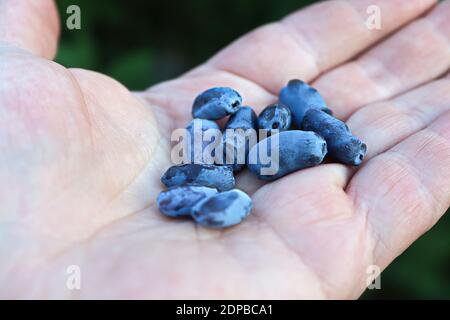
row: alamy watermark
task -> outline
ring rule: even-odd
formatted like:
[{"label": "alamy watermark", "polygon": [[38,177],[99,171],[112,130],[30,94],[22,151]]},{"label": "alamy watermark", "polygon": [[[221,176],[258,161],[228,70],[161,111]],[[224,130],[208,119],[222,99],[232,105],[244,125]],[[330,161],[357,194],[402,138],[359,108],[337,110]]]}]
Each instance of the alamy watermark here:
[{"label": "alamy watermark", "polygon": [[368,29],[371,30],[380,30],[382,26],[381,25],[381,9],[379,6],[375,5],[371,5],[367,7],[366,12],[369,16],[366,20],[365,24]]},{"label": "alamy watermark", "polygon": [[366,269],[366,274],[367,272],[368,276],[366,280],[366,285],[367,289],[372,290],[376,289],[379,290],[381,289],[381,269],[379,266],[375,265],[371,265]]},{"label": "alamy watermark", "polygon": [[[261,175],[275,175],[279,169],[279,159],[280,155],[278,130],[274,129],[270,131],[261,129],[257,131],[254,129],[226,129],[223,134],[220,130],[211,128],[207,129],[203,128],[201,123],[195,122],[191,130],[183,128],[176,129],[172,132],[171,141],[175,143],[171,151],[171,160],[173,164],[181,164],[196,163],[221,165],[242,164],[257,164],[260,168]],[[249,153],[257,143],[256,149]]]},{"label": "alamy watermark", "polygon": [[66,27],[70,30],[80,30],[81,28],[81,10],[79,6],[77,5],[71,5],[67,7],[66,12],[69,15],[66,20]]},{"label": "alamy watermark", "polygon": [[80,290],[81,288],[81,270],[80,266],[76,265],[71,265],[67,267],[66,272],[67,275],[66,284],[67,289],[72,290]]},{"label": "alamy watermark", "polygon": [[[367,18],[365,22],[365,26],[370,30],[379,30],[382,28],[381,15],[381,8],[376,5],[369,5],[366,10],[366,12],[369,16]],[[81,30],[81,8],[77,5],[71,5],[66,8],[66,12],[68,16],[66,20],[66,25],[67,29],[72,30]]]}]

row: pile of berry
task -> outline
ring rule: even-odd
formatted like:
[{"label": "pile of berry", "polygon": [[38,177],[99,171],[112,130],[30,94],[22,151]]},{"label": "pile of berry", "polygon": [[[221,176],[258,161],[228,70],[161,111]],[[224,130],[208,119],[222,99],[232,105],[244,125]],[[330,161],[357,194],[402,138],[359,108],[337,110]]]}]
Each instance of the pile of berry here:
[{"label": "pile of berry", "polygon": [[[222,87],[211,88],[197,96],[193,104],[193,119],[186,128],[192,138],[187,142],[190,146],[189,163],[172,166],[162,175],[161,182],[170,189],[160,192],[157,201],[158,207],[163,214],[172,217],[191,216],[198,224],[213,228],[226,228],[237,224],[247,217],[252,208],[252,201],[248,195],[242,191],[234,188],[235,184],[234,173],[241,170],[245,166],[261,180],[272,181],[297,170],[318,165],[323,161],[326,155],[338,162],[356,166],[361,164],[367,149],[366,145],[352,134],[346,124],[334,117],[319,92],[301,80],[292,80],[280,91],[278,103],[267,106],[258,117],[250,106],[241,106],[242,98],[239,93],[230,88]],[[204,161],[203,157],[194,157],[194,149],[204,151],[210,143],[203,140],[200,146],[194,147],[194,127],[200,127],[202,138],[210,129],[221,130],[215,121],[231,114],[225,126],[225,132],[221,141],[223,153],[219,158],[216,154],[213,162]],[[227,133],[230,129],[241,132],[259,129],[259,142],[251,144],[249,139],[227,139]],[[261,160],[262,149],[270,156],[274,155],[275,144],[277,157],[270,157],[270,164]],[[239,159],[238,154],[244,155],[244,159]],[[228,156],[231,149],[232,157]],[[276,168],[271,173],[270,168]]]}]

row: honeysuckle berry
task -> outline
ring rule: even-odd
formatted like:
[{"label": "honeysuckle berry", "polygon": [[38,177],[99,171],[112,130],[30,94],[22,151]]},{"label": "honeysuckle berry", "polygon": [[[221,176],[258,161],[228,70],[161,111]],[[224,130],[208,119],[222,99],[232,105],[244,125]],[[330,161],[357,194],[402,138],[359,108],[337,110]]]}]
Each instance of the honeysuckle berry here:
[{"label": "honeysuckle berry", "polygon": [[367,146],[361,140],[354,136],[352,134],[346,124],[340,120],[322,111],[312,109],[307,111],[303,120],[302,127],[305,130],[310,130],[315,132],[324,137],[327,142],[329,155],[339,162],[356,166],[360,165],[362,162],[367,150]]},{"label": "honeysuckle berry", "polygon": [[258,118],[258,125],[259,129],[263,129],[268,131],[269,135],[272,130],[277,130],[280,132],[285,131],[289,129],[291,125],[292,117],[290,109],[282,104],[276,103],[277,104],[272,104],[266,107],[260,114]]},{"label": "honeysuckle berry", "polygon": [[317,90],[300,80],[295,79],[288,82],[287,86],[282,88],[279,94],[279,101],[291,110],[293,124],[300,128],[305,112],[311,108],[321,110],[331,114],[331,110],[327,106],[324,99]]},{"label": "honeysuckle berry", "polygon": [[327,152],[327,143],[322,137],[315,133],[310,131],[290,130],[292,131],[284,131],[273,135],[261,141],[250,150],[248,157],[248,162],[247,167],[260,179],[268,181],[275,180],[292,172],[302,169],[315,166],[322,162]]},{"label": "honeysuckle berry", "polygon": [[[157,204],[160,211],[167,216],[174,217],[191,216],[196,223],[205,227],[218,229],[230,227],[240,223],[250,214],[253,205],[251,198],[241,190],[234,189],[235,183],[233,172],[241,169],[245,164],[260,179],[267,181],[275,180],[298,170],[315,166],[322,162],[327,153],[340,162],[357,166],[361,163],[367,150],[366,145],[353,135],[343,122],[333,117],[331,111],[318,91],[301,80],[291,80],[280,92],[278,103],[267,106],[257,117],[251,107],[241,105],[242,99],[238,92],[230,88],[222,87],[211,88],[198,95],[193,103],[192,114],[194,118],[186,127],[189,134],[184,140],[183,157],[184,164],[170,167],[160,179],[169,189],[158,194]],[[220,119],[230,114],[222,136],[218,124],[212,120]],[[288,130],[292,127],[302,130]],[[176,148],[174,154],[180,154]]]},{"label": "honeysuckle berry", "polygon": [[225,125],[225,129],[257,129],[257,118],[256,114],[253,109],[249,106],[241,106],[237,112],[230,116],[228,120]]},{"label": "honeysuckle berry", "polygon": [[[205,137],[205,132],[211,129],[220,132],[220,128],[218,124],[214,121],[203,119],[196,118],[191,121],[186,127],[186,128],[190,135],[190,140],[186,140],[186,145],[184,150],[190,154],[189,161],[186,163],[203,163],[214,164],[214,159],[205,159],[203,153],[206,147],[210,144],[214,142]],[[195,143],[197,143],[201,146],[199,148],[195,148]],[[197,136],[195,130],[199,130]],[[214,156],[214,154],[211,155]]]},{"label": "honeysuckle berry", "polygon": [[180,187],[173,187],[165,191],[161,191],[157,198],[157,205],[161,213],[170,217],[175,217],[190,216],[191,214],[192,207],[200,201],[217,194],[217,189],[200,186],[182,186]]},{"label": "honeysuckle berry", "polygon": [[171,167],[165,172],[161,178],[161,182],[168,187],[190,185],[207,186],[205,187],[215,188],[220,191],[224,191],[232,189],[235,185],[235,181],[232,168],[228,166],[221,166],[209,164],[185,164],[181,165],[176,165]]},{"label": "honeysuckle berry", "polygon": [[231,115],[225,126],[225,129],[223,137],[224,163],[230,165],[234,171],[238,171],[242,169],[245,164],[248,153],[253,144],[257,142],[257,134],[256,130],[257,126],[257,118],[256,114],[252,108],[248,106],[242,106],[235,114]]},{"label": "honeysuckle berry", "polygon": [[216,194],[201,201],[192,207],[192,217],[197,223],[205,227],[212,228],[226,228],[240,223],[248,216],[252,208],[252,200],[247,194],[242,191],[237,189],[234,189],[229,191]]},{"label": "honeysuckle berry", "polygon": [[193,118],[200,118],[212,120],[216,120],[237,112],[242,102],[242,98],[238,92],[231,88],[227,87],[215,87],[207,90],[197,96],[194,101],[192,109],[192,114]]}]

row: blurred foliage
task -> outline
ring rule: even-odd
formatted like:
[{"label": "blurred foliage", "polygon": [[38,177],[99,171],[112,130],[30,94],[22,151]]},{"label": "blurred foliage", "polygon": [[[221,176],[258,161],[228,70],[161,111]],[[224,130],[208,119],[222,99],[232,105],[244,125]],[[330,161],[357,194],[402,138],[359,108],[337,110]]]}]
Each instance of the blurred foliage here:
[{"label": "blurred foliage", "polygon": [[[59,0],[58,4],[63,25],[60,46],[57,61],[68,67],[79,67],[95,70],[109,75],[117,79],[133,90],[141,90],[152,84],[175,77],[204,61],[227,44],[244,33],[260,25],[277,19],[313,1],[291,0],[276,1],[270,0],[230,0],[226,1],[208,0],[176,1],[172,0],[158,1],[141,0],[125,1]],[[382,275],[381,283],[383,290],[367,290],[362,299],[393,298],[450,298],[450,216],[446,215],[440,223],[418,241],[394,262]],[[67,17],[66,8],[74,3],[81,8],[81,30],[69,30],[63,26]]]}]

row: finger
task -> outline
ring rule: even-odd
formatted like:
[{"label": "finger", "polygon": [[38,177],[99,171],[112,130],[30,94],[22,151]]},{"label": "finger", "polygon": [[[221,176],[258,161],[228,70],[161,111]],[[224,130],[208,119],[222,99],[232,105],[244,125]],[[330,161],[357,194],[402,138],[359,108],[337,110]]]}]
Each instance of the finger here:
[{"label": "finger", "polygon": [[367,217],[373,236],[374,262],[383,268],[388,264],[414,241],[436,223],[450,205],[450,112],[448,111],[436,120],[431,125],[408,138],[388,151],[374,158],[354,176],[348,188],[348,192],[354,199],[360,212]]},{"label": "finger", "polygon": [[[367,217],[365,213],[370,209],[374,217],[378,212],[378,202],[383,201],[376,197],[371,203],[373,193],[389,194],[395,186],[386,186],[397,176],[389,168],[394,165],[379,160],[379,167],[368,176],[366,166],[371,168],[372,160],[359,170],[347,189],[345,189],[353,169],[337,164],[327,164],[295,173],[265,186],[256,192],[253,197],[256,211],[261,218],[281,234],[286,235],[291,246],[296,249],[309,264],[328,283],[328,287],[342,289],[341,293],[350,292],[350,296],[357,296],[365,283],[365,278],[357,281],[359,275],[366,275],[367,266],[374,263],[383,268],[389,263],[389,259],[382,260],[371,256],[371,248],[383,245],[375,245],[371,236],[367,234]],[[369,121],[363,125],[357,127],[349,121],[351,127],[357,135],[368,141],[369,150],[377,150],[382,147],[377,144],[377,139],[383,140],[384,135],[388,138],[398,141],[418,131],[437,118],[442,117],[442,113],[450,108],[450,96],[448,80],[440,80],[398,98],[402,103],[396,102],[403,107],[402,111],[403,119],[391,119],[392,130],[387,132],[381,127],[374,131]],[[342,263],[333,263],[333,277],[329,276],[329,257],[340,250],[347,252],[351,256],[360,256],[359,261],[351,264],[343,256]],[[405,192],[417,192],[416,185],[410,187],[406,186]],[[404,203],[417,198],[422,201],[421,197],[411,195]],[[381,109],[370,105],[366,110],[375,111]],[[408,214],[408,210],[395,208],[397,212]],[[393,209],[384,213],[388,219]],[[441,190],[442,194],[450,194],[450,190]],[[444,149],[442,157],[450,158]],[[412,106],[411,102],[418,111],[408,110]],[[444,182],[437,183],[436,189],[440,188]],[[385,210],[389,210],[392,206],[386,203]],[[415,116],[422,121],[410,121]],[[348,237],[348,229],[352,229],[352,236]],[[333,241],[329,241],[329,234],[333,234]],[[301,233],[302,237],[288,236]],[[444,170],[448,170],[449,165],[444,164]],[[449,123],[448,116],[442,123]],[[384,112],[392,112],[392,106]],[[409,227],[399,226],[403,231]],[[320,247],[320,250],[312,250],[313,247]],[[391,200],[396,202],[396,197],[392,196]],[[437,210],[437,216],[444,211]],[[403,187],[397,187],[399,193]],[[384,124],[383,118],[378,123]],[[360,131],[366,127],[371,129]],[[385,243],[383,238],[379,243]],[[448,179],[446,186],[450,186]],[[360,195],[365,196],[362,201]],[[411,237],[410,242],[416,238]],[[345,196],[346,192],[350,197]]]},{"label": "finger", "polygon": [[[259,215],[266,215],[265,219],[276,221],[281,221],[283,217],[287,218],[296,212],[300,211],[304,212],[301,216],[297,217],[297,221],[301,220],[302,224],[308,224],[315,221],[320,220],[330,219],[334,216],[338,216],[348,207],[348,203],[344,204],[347,200],[344,192],[344,188],[347,182],[347,173],[343,170],[337,170],[338,164],[324,164],[318,167],[305,169],[289,175],[270,183],[259,189],[254,196],[254,201]],[[331,195],[339,201],[323,201],[323,195]],[[277,212],[277,215],[273,215],[272,212]],[[334,210],[339,208],[343,210]]]},{"label": "finger", "polygon": [[360,107],[369,103],[386,99],[436,78],[446,72],[450,66],[450,1],[446,1],[437,7],[425,17],[415,21],[355,60],[337,68],[323,75],[314,84],[329,102],[337,117],[345,119]]},{"label": "finger", "polygon": [[34,54],[50,59],[56,55],[57,42],[59,31],[59,21],[55,3],[51,0],[0,0],[0,45],[4,44],[16,46],[29,51]]},{"label": "finger", "polygon": [[[291,78],[300,78],[309,81],[316,77],[321,73],[349,59],[398,28],[421,14],[435,4],[435,0],[413,0],[409,1],[397,0],[348,0],[346,1],[329,1],[308,7],[287,17],[280,22],[266,25],[257,29],[238,40],[210,60],[209,65],[241,76],[261,85],[269,91],[275,93]],[[365,26],[369,16],[366,12],[369,5],[377,5],[382,11],[382,28],[371,30]]]},{"label": "finger", "polygon": [[[166,110],[178,126],[183,125],[186,120],[190,118],[190,107],[196,94],[212,86],[230,86],[241,92],[244,98],[244,104],[250,105],[258,111],[277,98],[264,88],[276,93],[290,78],[301,78],[309,80],[317,76],[322,71],[351,57],[385,35],[418,16],[434,4],[434,0],[416,0],[398,5],[399,1],[383,0],[375,2],[383,11],[383,26],[382,30],[371,31],[366,28],[364,12],[369,4],[375,1],[359,1],[331,1],[311,7],[293,14],[281,22],[262,27],[245,36],[221,52],[208,63],[188,73],[179,79],[150,88],[144,95],[150,105],[164,105]],[[309,39],[314,39],[315,54],[311,53],[299,42],[302,34]],[[168,95],[167,92],[177,92],[177,95]],[[347,34],[344,38],[338,37],[339,34]],[[314,66],[321,65],[320,71]]]},{"label": "finger", "polygon": [[355,135],[362,139],[367,144],[368,148],[366,156],[366,161],[379,154],[387,150],[414,133],[424,128],[450,110],[450,79],[444,78],[432,82],[428,84],[399,96],[389,101],[368,105],[354,114],[347,123]]},{"label": "finger", "polygon": [[330,298],[353,298],[360,295],[363,286],[359,286],[359,280],[365,273],[370,257],[366,256],[366,248],[367,244],[364,217],[355,216],[352,199],[345,193],[343,185],[347,183],[347,176],[339,164],[325,164],[318,167],[306,169],[286,176],[281,179],[268,184],[258,190],[252,197],[254,205],[253,218],[262,226],[268,225],[273,232],[294,252],[301,258],[302,262],[308,266],[322,283],[321,287],[325,295]]}]

